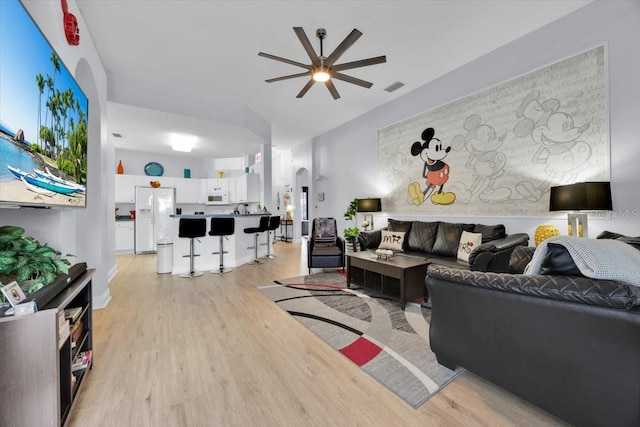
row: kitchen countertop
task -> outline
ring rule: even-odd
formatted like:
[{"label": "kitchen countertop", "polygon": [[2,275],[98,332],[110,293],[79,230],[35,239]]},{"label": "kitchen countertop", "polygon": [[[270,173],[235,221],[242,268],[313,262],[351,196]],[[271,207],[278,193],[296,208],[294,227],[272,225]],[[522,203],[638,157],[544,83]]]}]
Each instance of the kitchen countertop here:
[{"label": "kitchen countertop", "polygon": [[228,214],[183,214],[177,215],[179,214],[170,215],[171,218],[201,218],[224,217],[241,217],[262,216],[272,215],[268,212],[263,212],[261,213],[237,214],[230,213]]}]

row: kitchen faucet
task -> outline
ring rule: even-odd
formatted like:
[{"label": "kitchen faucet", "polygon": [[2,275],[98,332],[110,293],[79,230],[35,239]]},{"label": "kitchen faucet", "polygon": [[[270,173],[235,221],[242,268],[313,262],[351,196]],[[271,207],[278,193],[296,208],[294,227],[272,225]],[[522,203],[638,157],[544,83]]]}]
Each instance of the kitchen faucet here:
[{"label": "kitchen faucet", "polygon": [[244,207],[242,214],[248,214],[248,210],[247,209],[249,205],[246,203],[237,203],[234,209],[234,214],[240,214],[239,207],[242,206]]}]

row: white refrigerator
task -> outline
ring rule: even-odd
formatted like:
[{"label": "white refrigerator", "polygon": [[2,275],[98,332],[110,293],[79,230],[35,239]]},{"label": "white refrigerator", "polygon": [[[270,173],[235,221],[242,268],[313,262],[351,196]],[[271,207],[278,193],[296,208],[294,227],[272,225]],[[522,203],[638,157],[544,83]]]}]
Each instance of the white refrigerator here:
[{"label": "white refrigerator", "polygon": [[172,239],[173,228],[173,221],[170,217],[175,211],[175,188],[170,188],[135,187],[135,253],[143,253],[156,252],[156,246],[159,241],[166,243],[170,243]]}]

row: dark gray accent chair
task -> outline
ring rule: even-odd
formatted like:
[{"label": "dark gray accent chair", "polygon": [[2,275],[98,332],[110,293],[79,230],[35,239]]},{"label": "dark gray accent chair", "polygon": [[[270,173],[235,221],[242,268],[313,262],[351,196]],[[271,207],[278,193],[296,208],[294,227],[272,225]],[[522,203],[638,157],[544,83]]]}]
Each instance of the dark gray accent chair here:
[{"label": "dark gray accent chair", "polygon": [[[337,236],[337,224],[335,218],[316,218],[312,223],[312,230],[307,245],[308,264],[309,274],[311,274],[311,268],[340,268],[344,269],[345,265],[345,246],[344,241],[341,237]],[[327,221],[332,224],[335,238],[334,242],[330,244],[320,238],[320,234],[316,227],[317,220]]]}]

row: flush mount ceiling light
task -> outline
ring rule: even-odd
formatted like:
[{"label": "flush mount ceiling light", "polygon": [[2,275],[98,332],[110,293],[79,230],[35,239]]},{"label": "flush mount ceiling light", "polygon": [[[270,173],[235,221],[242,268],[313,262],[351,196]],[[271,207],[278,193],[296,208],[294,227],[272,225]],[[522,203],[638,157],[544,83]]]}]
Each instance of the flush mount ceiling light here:
[{"label": "flush mount ceiling light", "polygon": [[325,29],[321,28],[316,31],[316,35],[320,40],[320,55],[317,55],[312,46],[302,27],[294,27],[293,29],[311,60],[311,64],[305,64],[262,52],[257,55],[303,68],[309,71],[266,80],[267,83],[301,77],[311,78],[298,94],[296,98],[302,98],[315,82],[324,83],[334,99],[341,98],[332,80],[336,79],[367,88],[371,87],[372,83],[343,74],[340,71],[361,67],[382,63],[386,63],[386,56],[381,56],[340,64],[334,64],[345,52],[363,34],[355,28],[327,58],[323,53],[323,41],[327,34]]},{"label": "flush mount ceiling light", "polygon": [[192,135],[183,134],[177,133],[173,133],[171,136],[171,146],[174,151],[185,152],[191,152],[195,144],[196,137]]}]

